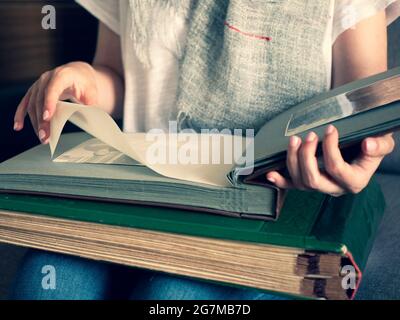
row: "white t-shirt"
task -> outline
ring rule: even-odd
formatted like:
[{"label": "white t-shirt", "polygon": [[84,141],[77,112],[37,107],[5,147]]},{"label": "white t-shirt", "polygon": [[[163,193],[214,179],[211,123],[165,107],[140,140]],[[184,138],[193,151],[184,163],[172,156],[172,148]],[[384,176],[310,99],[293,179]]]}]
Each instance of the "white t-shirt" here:
[{"label": "white t-shirt", "polygon": [[[177,47],[172,40],[176,38],[180,45],[184,46],[186,35],[187,23],[185,17],[174,14],[169,10],[154,12],[154,19],[159,19],[162,15],[168,22],[159,33],[155,32],[149,43],[151,67],[147,68],[141,63],[137,57],[131,35],[131,27],[130,20],[133,15],[128,0],[76,0],[103,23],[120,36],[125,78],[124,123],[124,132],[144,132],[154,128],[168,130],[168,120],[176,120],[176,97],[178,82],[178,60],[179,56]],[[353,27],[359,22],[386,9],[388,25],[400,16],[400,0],[331,0],[331,13],[332,20],[327,27],[323,54],[325,58],[328,72],[327,87],[330,88],[332,61],[332,46],[339,35],[346,30]],[[157,35],[162,33],[162,37]]]}]

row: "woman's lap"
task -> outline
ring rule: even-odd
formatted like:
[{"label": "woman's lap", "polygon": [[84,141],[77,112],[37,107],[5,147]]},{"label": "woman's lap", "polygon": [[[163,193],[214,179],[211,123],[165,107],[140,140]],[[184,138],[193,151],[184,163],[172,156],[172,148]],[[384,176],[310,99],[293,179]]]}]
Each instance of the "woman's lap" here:
[{"label": "woman's lap", "polygon": [[278,297],[254,290],[236,288],[179,277],[151,271],[142,270],[65,255],[35,250],[30,250],[25,257],[17,273],[10,298],[26,300],[57,300],[61,299],[86,300],[121,299],[150,300],[167,300],[171,299],[184,300],[262,300],[279,299]]}]

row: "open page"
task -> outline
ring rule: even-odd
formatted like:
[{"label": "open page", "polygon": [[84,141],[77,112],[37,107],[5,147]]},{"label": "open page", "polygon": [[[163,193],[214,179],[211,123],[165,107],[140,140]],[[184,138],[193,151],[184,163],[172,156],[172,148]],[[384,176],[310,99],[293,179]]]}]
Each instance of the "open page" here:
[{"label": "open page", "polygon": [[[146,133],[123,133],[111,117],[105,112],[99,108],[64,102],[59,102],[54,116],[51,122],[50,150],[53,157],[63,128],[68,120],[97,139],[89,142],[57,158],[57,161],[67,162],[104,163],[121,163],[135,165],[144,165],[161,175],[172,178],[194,182],[226,187],[232,185],[227,176],[239,162],[244,160],[242,156],[246,149],[246,145],[250,145],[253,141],[247,137],[218,133],[198,133],[192,132],[168,133],[157,130]],[[87,152],[89,147],[97,144],[95,152]]]}]

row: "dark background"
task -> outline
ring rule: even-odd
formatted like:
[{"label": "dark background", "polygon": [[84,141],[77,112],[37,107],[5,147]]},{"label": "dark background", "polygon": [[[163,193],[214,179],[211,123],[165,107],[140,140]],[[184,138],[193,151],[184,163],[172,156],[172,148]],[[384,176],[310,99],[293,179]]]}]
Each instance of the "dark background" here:
[{"label": "dark background", "polygon": [[[5,160],[39,143],[27,118],[25,122],[26,128],[18,134],[13,131],[13,119],[15,110],[19,102],[32,83],[44,72],[71,61],[77,60],[90,62],[93,58],[97,36],[97,20],[72,0],[45,1],[41,0],[33,0],[29,1],[17,0],[8,1],[0,0],[0,162]],[[56,9],[56,30],[46,30],[42,29],[41,23],[44,16],[41,12],[43,5],[52,4]]]}]

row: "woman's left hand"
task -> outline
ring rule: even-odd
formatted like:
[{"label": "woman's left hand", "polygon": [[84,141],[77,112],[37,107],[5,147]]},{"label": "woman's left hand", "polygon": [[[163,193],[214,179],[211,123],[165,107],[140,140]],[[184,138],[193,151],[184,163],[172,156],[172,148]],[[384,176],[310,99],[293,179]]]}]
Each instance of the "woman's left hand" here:
[{"label": "woman's left hand", "polygon": [[291,137],[287,153],[287,168],[290,174],[290,179],[284,177],[279,173],[275,171],[267,174],[267,179],[280,188],[285,189],[291,189],[310,190],[317,191],[335,196],[339,196],[348,193],[359,193],[367,186],[371,178],[379,166],[384,157],[393,151],[395,144],[392,134],[388,134],[380,137],[368,138],[362,142],[362,151],[360,156],[351,163],[346,163],[341,154],[339,147],[339,134],[337,130],[333,125],[327,127],[322,145],[323,151],[324,166],[325,170],[322,172],[318,166],[316,154],[318,143],[318,136],[312,131],[303,142],[298,136]]}]

